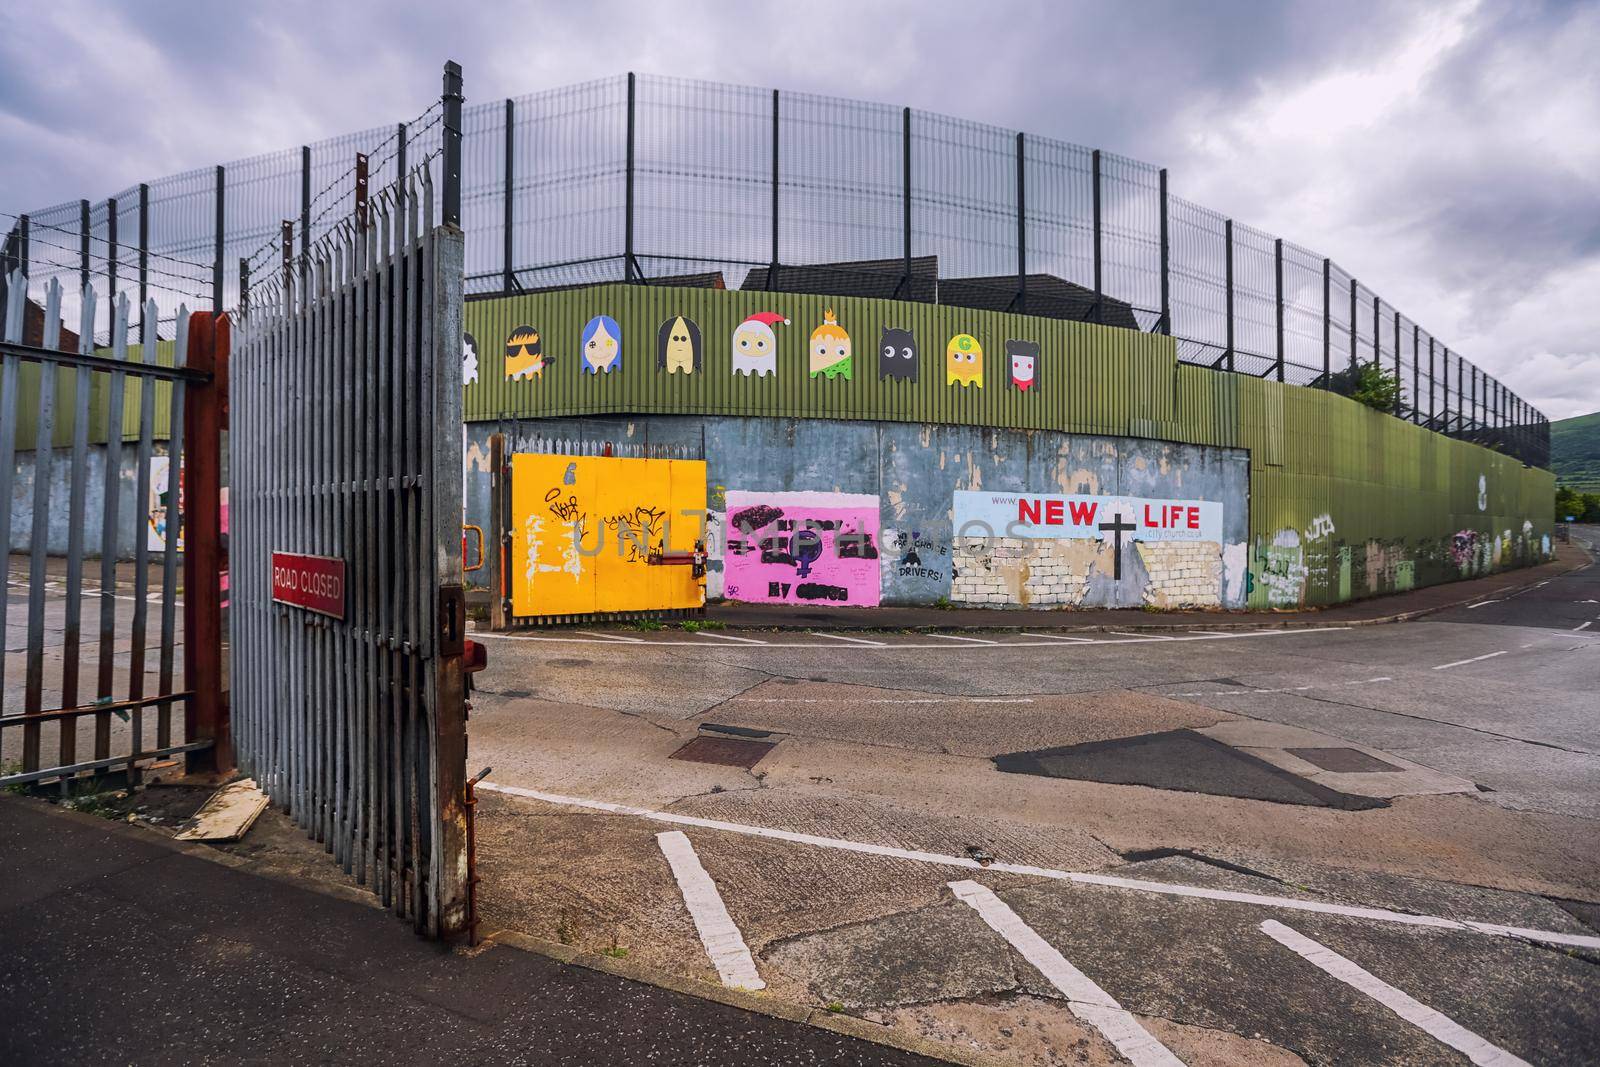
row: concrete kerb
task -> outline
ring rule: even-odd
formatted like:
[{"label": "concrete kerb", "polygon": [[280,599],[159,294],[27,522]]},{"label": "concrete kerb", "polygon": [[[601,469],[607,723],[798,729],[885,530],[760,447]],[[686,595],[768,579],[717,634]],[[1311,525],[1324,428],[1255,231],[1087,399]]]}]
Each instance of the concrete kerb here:
[{"label": "concrete kerb", "polygon": [[[1365,618],[1329,619],[1325,613],[1351,606],[1347,604],[1285,612],[1253,613],[1247,618],[1240,618],[1241,613],[1221,613],[1187,621],[1156,624],[1133,621],[1099,624],[1065,624],[1052,621],[1050,612],[1040,612],[1038,620],[1025,623],[964,624],[960,623],[850,628],[851,633],[915,633],[966,632],[1011,633],[1037,629],[1066,634],[1129,631],[1154,634],[1191,629],[1238,632],[1332,626],[1369,626],[1403,622],[1458,608],[1485,598],[1482,590],[1440,604]],[[1504,596],[1516,596],[1551,578],[1567,574],[1591,563],[1591,559],[1543,565],[1522,583],[1497,590]],[[812,622],[790,626],[755,625],[726,622],[726,629],[744,632],[783,632],[828,628],[825,623]]]},{"label": "concrete kerb", "polygon": [[[476,949],[458,946],[460,952],[479,952],[496,945],[544,956],[553,960],[781,1020],[812,1026],[879,1045],[966,1067],[1001,1067],[1010,1061],[911,1036],[862,1019],[780,999],[774,995],[738,990],[653,968],[636,962],[589,953],[558,942],[549,942],[514,931],[497,931],[486,936]],[[46,804],[52,816],[81,823],[126,838],[156,843],[178,853],[388,914],[373,894],[359,888],[301,878],[261,861],[229,853],[204,844],[177,841],[168,828],[116,820],[60,808],[45,801],[18,798],[20,803]]]}]

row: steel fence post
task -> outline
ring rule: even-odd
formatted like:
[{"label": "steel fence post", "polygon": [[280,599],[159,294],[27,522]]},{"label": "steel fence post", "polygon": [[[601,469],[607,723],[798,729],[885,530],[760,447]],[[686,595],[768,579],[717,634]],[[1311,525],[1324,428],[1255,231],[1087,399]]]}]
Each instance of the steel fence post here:
[{"label": "steel fence post", "polygon": [[80,200],[80,292],[89,288],[90,281],[90,205],[88,199]]},{"label": "steel fence post", "polygon": [[775,88],[772,92],[771,128],[771,253],[766,289],[771,290],[776,288],[780,256],[780,129],[780,92]]},{"label": "steel fence post", "polygon": [[1017,310],[1023,314],[1027,314],[1026,216],[1025,147],[1025,134],[1019,131],[1016,135],[1016,157],[1017,237]]},{"label": "steel fence post", "polygon": [[1160,295],[1161,307],[1160,312],[1161,334],[1168,336],[1172,334],[1170,297],[1170,249],[1168,172],[1166,168],[1161,168],[1159,172],[1159,193],[1160,201],[1159,214],[1160,246]]},{"label": "steel fence post", "polygon": [[504,151],[502,252],[503,260],[502,290],[509,295],[515,287],[513,228],[514,224],[514,212],[515,152],[514,148],[515,106],[511,97],[504,100]]},{"label": "steel fence post", "polygon": [[635,248],[634,244],[636,115],[636,78],[633,72],[627,74],[625,174],[624,265],[625,280],[631,282],[635,280]]},{"label": "steel fence post", "polygon": [[[1233,243],[1233,219],[1227,219],[1224,225],[1225,281],[1225,357],[1227,370],[1231,372],[1235,369],[1234,270]],[[1098,231],[1098,211],[1096,211],[1097,229]]]},{"label": "steel fence post", "polygon": [[1350,369],[1352,377],[1352,386],[1354,388],[1358,365],[1358,332],[1357,325],[1358,299],[1357,295],[1358,283],[1355,278],[1351,278],[1349,285],[1350,307],[1349,323],[1350,353]]},{"label": "steel fence post", "polygon": [[[442,220],[444,225],[459,229],[461,220],[461,159],[463,84],[461,65],[450,60],[444,66],[442,97],[443,190],[442,203]],[[630,166],[630,197],[631,193],[631,170]]]},{"label": "steel fence post", "polygon": [[1400,314],[1397,309],[1393,314],[1394,373],[1396,381],[1396,393],[1393,413],[1398,417],[1403,406],[1401,353],[1400,328]]},{"label": "steel fence post", "polygon": [[[1103,236],[1101,150],[1095,149],[1092,153],[1092,212],[1093,234],[1093,286],[1094,290],[1093,321],[1100,324],[1103,320],[1102,308],[1103,294]],[[1230,340],[1230,371],[1232,362],[1231,355],[1232,345]],[[1230,323],[1231,319],[1231,306],[1230,302]],[[1229,224],[1231,236],[1231,220]]]},{"label": "steel fence post", "polygon": [[[308,273],[310,260],[309,254],[311,221],[311,151],[309,146],[301,146],[301,205],[300,218],[302,274]],[[287,284],[290,279],[285,275],[285,295],[290,291]],[[293,224],[289,224],[291,233]]]},{"label": "steel fence post", "polygon": [[[107,198],[107,273],[109,296],[114,303],[118,290],[118,260],[117,255],[118,233],[117,218],[118,210],[116,198]],[[142,333],[144,311],[141,302],[141,337]],[[147,353],[144,358],[150,358]]]},{"label": "steel fence post", "polygon": [[1412,419],[1414,423],[1420,424],[1421,409],[1420,400],[1420,325],[1413,323],[1413,377],[1412,404]]},{"label": "steel fence post", "polygon": [[1324,257],[1322,267],[1322,299],[1323,355],[1322,385],[1325,390],[1331,390],[1331,318],[1330,299],[1331,277],[1331,259]]},{"label": "steel fence post", "polygon": [[908,298],[912,296],[912,128],[911,108],[904,107],[902,117],[902,198],[903,220],[903,272],[901,284]]},{"label": "steel fence post", "polygon": [[225,167],[219,164],[215,169],[215,211],[212,290],[212,310],[214,314],[221,315],[223,310],[223,264],[225,237]]},{"label": "steel fence post", "polygon": [[490,497],[490,538],[492,553],[486,544],[484,551],[490,553],[485,563],[489,570],[490,601],[489,614],[490,629],[499,630],[508,626],[508,615],[506,556],[510,547],[510,532],[506,524],[506,483],[508,479],[505,452],[505,434],[495,433],[489,439]]},{"label": "steel fence post", "polygon": [[223,687],[221,598],[220,581],[225,564],[220,545],[221,433],[224,427],[230,326],[227,317],[199,311],[190,316],[186,367],[211,377],[189,386],[184,407],[185,464],[183,493],[184,565],[184,678],[194,695],[186,702],[185,739],[212,741],[212,747],[185,755],[188,773],[224,773],[233,767],[231,736]]},{"label": "steel fence post", "polygon": [[1276,344],[1276,380],[1282,383],[1285,379],[1284,297],[1283,290],[1283,266],[1282,239],[1275,240],[1275,322]]},{"label": "steel fence post", "polygon": [[141,183],[138,188],[139,201],[138,212],[139,239],[138,254],[138,281],[139,301],[142,309],[148,299],[149,220],[149,186]]}]

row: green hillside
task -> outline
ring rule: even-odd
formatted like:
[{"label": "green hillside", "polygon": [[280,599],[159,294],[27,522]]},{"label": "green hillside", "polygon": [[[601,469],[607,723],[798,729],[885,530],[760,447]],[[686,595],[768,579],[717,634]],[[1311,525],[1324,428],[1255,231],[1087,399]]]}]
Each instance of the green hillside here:
[{"label": "green hillside", "polygon": [[1551,423],[1552,466],[1560,484],[1583,492],[1600,493],[1600,412],[1596,412]]}]

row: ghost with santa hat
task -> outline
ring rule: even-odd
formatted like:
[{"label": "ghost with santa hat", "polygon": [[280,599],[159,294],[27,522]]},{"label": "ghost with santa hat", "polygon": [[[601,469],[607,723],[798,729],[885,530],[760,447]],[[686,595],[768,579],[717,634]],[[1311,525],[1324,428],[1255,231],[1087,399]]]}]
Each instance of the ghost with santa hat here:
[{"label": "ghost with santa hat", "polygon": [[776,369],[776,339],[773,326],[777,324],[789,325],[789,320],[780,314],[771,312],[759,312],[749,316],[736,327],[732,340],[732,367],[735,374],[763,376],[774,374]]}]

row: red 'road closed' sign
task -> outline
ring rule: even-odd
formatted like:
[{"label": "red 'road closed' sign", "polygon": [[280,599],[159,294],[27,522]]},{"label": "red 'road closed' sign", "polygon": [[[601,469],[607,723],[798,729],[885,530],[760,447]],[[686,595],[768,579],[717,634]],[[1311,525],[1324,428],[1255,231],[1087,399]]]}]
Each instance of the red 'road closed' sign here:
[{"label": "red 'road closed' sign", "polygon": [[277,602],[298,606],[314,612],[341,619],[345,618],[345,563],[343,559],[279,552],[274,551],[271,556],[272,580],[272,599]]}]

